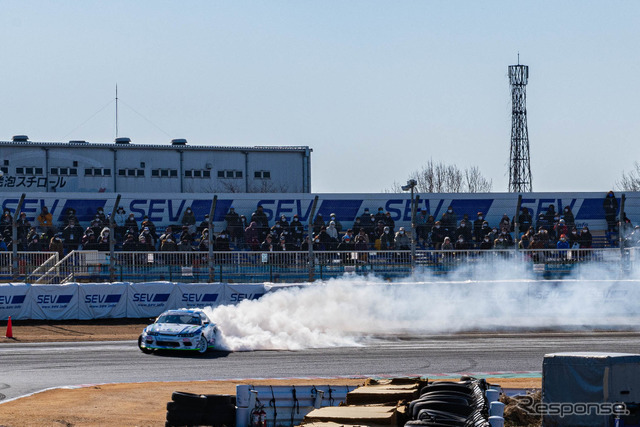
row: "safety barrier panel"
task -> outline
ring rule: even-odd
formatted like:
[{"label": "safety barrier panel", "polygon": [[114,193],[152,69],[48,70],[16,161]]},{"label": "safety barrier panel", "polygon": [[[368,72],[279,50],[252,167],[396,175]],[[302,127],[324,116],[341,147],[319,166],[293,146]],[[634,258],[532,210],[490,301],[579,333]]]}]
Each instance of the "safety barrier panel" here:
[{"label": "safety barrier panel", "polygon": [[299,425],[306,415],[314,409],[329,406],[337,406],[346,401],[347,394],[357,386],[338,385],[326,386],[266,386],[236,385],[236,427],[247,427],[252,425],[252,418],[261,418],[267,427],[282,426],[294,426]]},{"label": "safety barrier panel", "polygon": [[578,266],[589,263],[604,266],[617,273],[632,270],[637,260],[636,248],[623,249],[603,248],[599,249],[471,250],[418,250],[412,258],[411,251],[315,251],[312,257],[308,252],[214,252],[210,261],[208,252],[115,252],[112,260],[108,252],[88,251],[73,251],[57,263],[46,261],[46,268],[33,269],[26,281],[40,284],[74,282],[101,282],[110,281],[133,282],[167,281],[174,282],[298,282],[339,277],[346,273],[365,274],[375,274],[385,278],[396,278],[407,277],[415,271],[434,274],[448,273],[461,267],[477,265],[490,266],[494,264],[508,262],[519,262],[528,267],[527,271],[550,277],[569,274]]},{"label": "safety barrier panel", "polygon": [[44,319],[55,320],[117,318],[136,318],[155,317],[167,309],[213,307],[220,305],[236,304],[246,299],[258,299],[266,293],[280,288],[263,284],[181,283],[163,282],[129,283],[117,283],[70,283],[54,285],[34,285],[23,283],[12,283],[0,284],[0,320],[6,320],[10,316],[14,319]]}]

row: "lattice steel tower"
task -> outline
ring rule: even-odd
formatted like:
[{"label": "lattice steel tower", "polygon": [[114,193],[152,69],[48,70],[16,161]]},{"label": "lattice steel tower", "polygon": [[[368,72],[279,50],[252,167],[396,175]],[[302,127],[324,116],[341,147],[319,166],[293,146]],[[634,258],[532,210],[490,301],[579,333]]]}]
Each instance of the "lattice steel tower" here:
[{"label": "lattice steel tower", "polygon": [[509,192],[532,192],[532,182],[530,166],[529,144],[527,124],[526,99],[526,87],[528,80],[528,66],[519,64],[508,66],[512,100],[512,121],[509,178]]}]

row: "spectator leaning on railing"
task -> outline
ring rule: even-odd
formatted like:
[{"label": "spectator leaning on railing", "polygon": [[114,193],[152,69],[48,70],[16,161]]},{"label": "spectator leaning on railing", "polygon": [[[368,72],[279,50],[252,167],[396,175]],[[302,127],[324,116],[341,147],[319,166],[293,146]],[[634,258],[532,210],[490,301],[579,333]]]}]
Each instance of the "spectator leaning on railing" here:
[{"label": "spectator leaning on railing", "polygon": [[409,250],[411,247],[411,240],[405,231],[405,227],[400,227],[398,231],[395,235],[395,248],[399,250]]}]

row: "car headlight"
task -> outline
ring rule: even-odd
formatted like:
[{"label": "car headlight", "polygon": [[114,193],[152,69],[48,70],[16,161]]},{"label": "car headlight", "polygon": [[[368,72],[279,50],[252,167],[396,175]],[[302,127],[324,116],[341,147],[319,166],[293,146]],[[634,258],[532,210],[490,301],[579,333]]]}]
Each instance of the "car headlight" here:
[{"label": "car headlight", "polygon": [[196,336],[200,333],[198,332],[194,332],[196,333],[182,333],[178,334],[178,337],[182,337],[191,338]]},{"label": "car headlight", "polygon": [[151,331],[147,331],[147,335],[150,336],[157,336],[159,335],[158,332]]}]

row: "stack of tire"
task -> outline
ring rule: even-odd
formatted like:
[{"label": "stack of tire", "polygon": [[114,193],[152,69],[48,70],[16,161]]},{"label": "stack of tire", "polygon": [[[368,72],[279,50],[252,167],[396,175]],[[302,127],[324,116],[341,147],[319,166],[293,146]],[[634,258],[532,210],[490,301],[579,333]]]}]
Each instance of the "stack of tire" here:
[{"label": "stack of tire", "polygon": [[230,427],[234,427],[236,418],[235,395],[196,394],[176,391],[172,395],[172,400],[167,403],[166,427],[197,426]]},{"label": "stack of tire", "polygon": [[442,381],[430,383],[420,390],[420,398],[409,403],[409,415],[412,419],[404,424],[406,426],[419,426],[442,427],[460,426],[469,427],[489,427],[489,405],[485,395],[488,386],[485,380],[468,377],[464,377],[459,381]]}]

